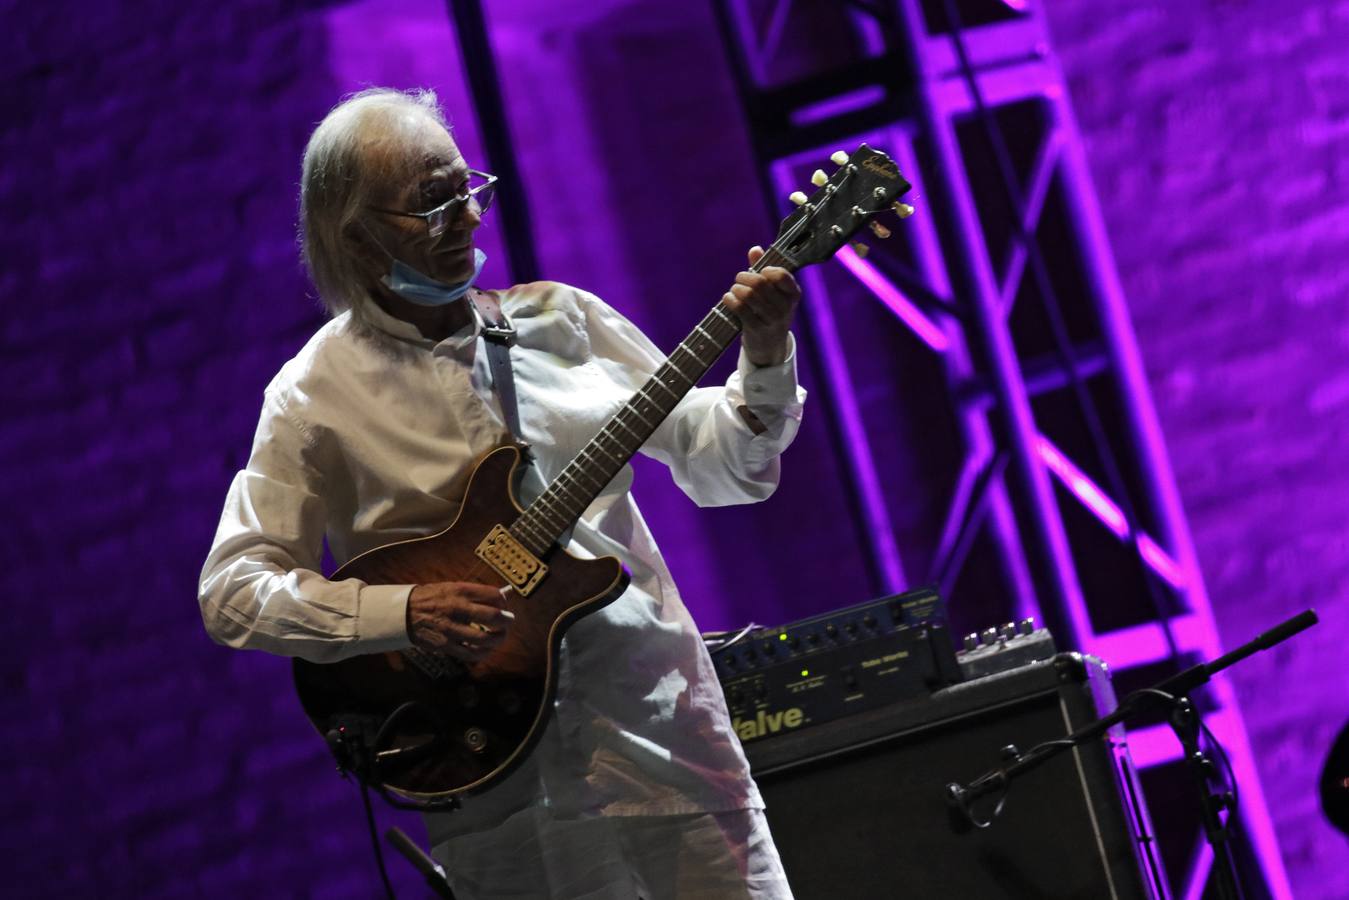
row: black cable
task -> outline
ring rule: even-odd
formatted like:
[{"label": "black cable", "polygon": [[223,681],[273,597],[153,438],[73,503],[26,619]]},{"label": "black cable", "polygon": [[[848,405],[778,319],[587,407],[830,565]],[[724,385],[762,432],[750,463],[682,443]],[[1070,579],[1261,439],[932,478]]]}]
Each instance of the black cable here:
[{"label": "black cable", "polygon": [[[1014,758],[1017,764],[1033,760],[1051,750],[1062,747],[1076,748],[1081,741],[1070,738],[1058,738],[1042,742],[1032,747],[1025,754],[1019,754]],[[986,828],[1001,812],[1010,790],[1011,780],[1005,780],[998,795],[999,801],[987,819],[981,821],[975,817],[970,803],[963,803],[964,810],[970,822],[980,828]],[[1129,693],[1118,705],[1117,709],[1121,710],[1133,704],[1135,698],[1147,694],[1155,695],[1170,704],[1174,704],[1178,698],[1157,688],[1142,688]],[[982,778],[971,784],[971,790],[978,787],[987,780]],[[1200,719],[1200,725],[1208,732]]]},{"label": "black cable", "polygon": [[1001,813],[1004,807],[1010,788],[1010,783],[1007,783],[996,796],[996,803],[994,808],[986,818],[981,819],[974,814],[973,803],[965,804],[965,812],[970,823],[980,829],[988,829]]},{"label": "black cable", "polygon": [[1225,749],[1201,719],[1200,726],[1203,734],[1206,738],[1211,750],[1215,751],[1220,760],[1226,775],[1225,781],[1230,790],[1232,797],[1232,804],[1229,810],[1229,815],[1225,827],[1231,830],[1236,823],[1239,805],[1239,797],[1238,784],[1235,773]]},{"label": "black cable", "polygon": [[386,868],[378,836],[372,805],[369,798],[369,791],[365,780],[358,777],[364,809],[378,868],[387,897],[391,900],[396,899]]}]

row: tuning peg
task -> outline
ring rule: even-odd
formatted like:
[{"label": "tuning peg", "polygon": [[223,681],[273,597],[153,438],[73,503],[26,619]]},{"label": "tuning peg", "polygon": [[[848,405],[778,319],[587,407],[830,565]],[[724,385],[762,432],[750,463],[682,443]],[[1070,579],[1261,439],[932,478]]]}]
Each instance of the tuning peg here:
[{"label": "tuning peg", "polygon": [[828,181],[828,175],[821,169],[817,169],[812,175],[810,180],[813,185],[819,187],[825,185]]},{"label": "tuning peg", "polygon": [[849,156],[847,152],[841,150],[832,154],[830,157],[832,163],[838,166],[842,166],[847,163]]},{"label": "tuning peg", "polygon": [[859,258],[865,258],[870,250],[869,246],[861,242],[854,242],[850,245]]},{"label": "tuning peg", "polygon": [[883,240],[888,239],[891,235],[891,231],[878,221],[873,220],[868,223],[870,229],[876,237]]},{"label": "tuning peg", "polygon": [[802,191],[793,191],[788,198],[795,205],[800,206],[807,203],[807,197]]},{"label": "tuning peg", "polygon": [[899,218],[904,219],[913,215],[915,211],[914,207],[906,203],[896,201],[892,207],[899,217]]}]

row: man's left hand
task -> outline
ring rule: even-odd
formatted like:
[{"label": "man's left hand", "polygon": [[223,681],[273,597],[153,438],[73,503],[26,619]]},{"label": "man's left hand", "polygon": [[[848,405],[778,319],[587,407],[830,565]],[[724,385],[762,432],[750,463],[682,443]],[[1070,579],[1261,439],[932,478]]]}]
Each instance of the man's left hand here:
[{"label": "man's left hand", "polygon": [[[736,282],[723,299],[727,307],[739,317],[743,325],[742,346],[750,362],[759,367],[777,365],[786,360],[789,349],[788,335],[801,295],[800,289],[793,275],[783,268],[770,265],[760,272],[743,271],[737,275]],[[752,267],[766,252],[756,245],[748,251],[749,262]]]}]

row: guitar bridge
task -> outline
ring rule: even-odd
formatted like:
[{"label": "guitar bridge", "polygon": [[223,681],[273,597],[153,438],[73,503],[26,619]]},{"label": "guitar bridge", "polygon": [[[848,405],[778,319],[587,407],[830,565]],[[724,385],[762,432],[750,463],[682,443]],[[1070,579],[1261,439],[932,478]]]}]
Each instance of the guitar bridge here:
[{"label": "guitar bridge", "polygon": [[522,596],[528,596],[548,572],[548,566],[526,549],[503,525],[497,524],[475,549],[475,554],[489,565],[500,575]]}]

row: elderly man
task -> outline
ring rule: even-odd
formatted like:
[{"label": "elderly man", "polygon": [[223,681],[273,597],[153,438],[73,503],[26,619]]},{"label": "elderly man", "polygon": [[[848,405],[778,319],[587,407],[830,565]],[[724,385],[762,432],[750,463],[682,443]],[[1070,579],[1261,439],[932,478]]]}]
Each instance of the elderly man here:
[{"label": "elderly man", "polygon": [[[471,464],[501,442],[506,418],[486,357],[480,315],[468,298],[484,261],[473,239],[494,188],[491,177],[470,169],[451,138],[432,94],[369,89],[341,103],[317,127],[304,154],[301,213],[306,264],[332,317],[269,384],[249,463],[233,481],[199,588],[206,629],[219,643],[323,661],[414,647],[476,661],[501,641],[513,621],[495,588],[463,582],[395,585],[326,580],[319,572],[324,539],[338,563],[390,542],[434,533],[454,519]],[[558,658],[558,697],[538,745],[518,771],[453,812],[426,816],[430,838],[458,893],[467,897],[789,897],[789,891],[707,652],[630,493],[631,470],[626,466],[575,524],[567,547],[582,556],[618,555],[631,572],[632,583],[620,598],[571,627]],[[738,369],[724,387],[693,389],[641,450],[668,465],[681,489],[703,506],[765,499],[777,484],[779,455],[796,433],[804,394],[796,384],[790,326],[800,293],[789,272],[769,267],[761,273],[741,272],[724,300],[744,324]],[[489,293],[516,325],[518,341],[510,353],[521,429],[535,451],[521,490],[526,502],[541,490],[662,362],[662,354],[630,322],[591,294],[543,281]]]}]

